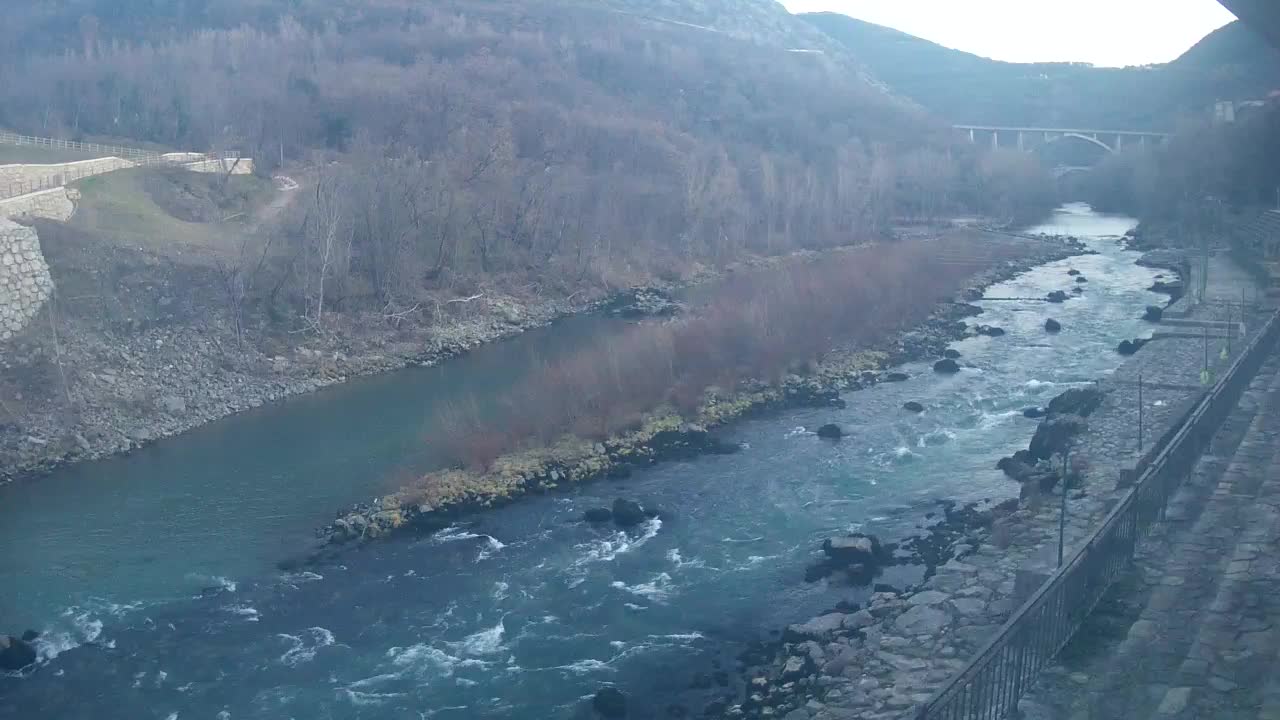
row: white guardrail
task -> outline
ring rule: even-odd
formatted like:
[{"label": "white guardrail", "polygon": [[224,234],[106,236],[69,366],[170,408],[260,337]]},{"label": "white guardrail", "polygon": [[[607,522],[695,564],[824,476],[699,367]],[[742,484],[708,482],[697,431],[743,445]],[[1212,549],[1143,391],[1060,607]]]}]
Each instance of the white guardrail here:
[{"label": "white guardrail", "polygon": [[[165,165],[179,167],[212,161],[237,160],[241,157],[238,151],[210,153],[192,153],[188,152],[166,153],[121,146],[82,142],[53,138],[29,136],[0,131],[0,145],[25,146],[72,150],[96,154],[96,158],[80,161],[49,164],[47,174],[15,180],[0,180],[0,200],[57,188],[75,181],[128,167]],[[112,166],[102,161],[117,158],[127,163]],[[40,167],[39,163],[28,167]]]}]

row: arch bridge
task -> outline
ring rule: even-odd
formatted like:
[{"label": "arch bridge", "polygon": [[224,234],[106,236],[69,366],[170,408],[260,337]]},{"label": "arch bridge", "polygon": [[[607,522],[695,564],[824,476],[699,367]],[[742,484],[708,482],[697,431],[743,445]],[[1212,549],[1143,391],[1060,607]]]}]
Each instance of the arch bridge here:
[{"label": "arch bridge", "polygon": [[990,143],[992,148],[1015,147],[1020,150],[1029,151],[1044,145],[1068,139],[1078,140],[1095,145],[1110,153],[1118,153],[1126,147],[1165,143],[1171,137],[1171,133],[1148,131],[1028,127],[982,126],[978,125],[955,125],[955,130],[966,136],[971,143]]}]

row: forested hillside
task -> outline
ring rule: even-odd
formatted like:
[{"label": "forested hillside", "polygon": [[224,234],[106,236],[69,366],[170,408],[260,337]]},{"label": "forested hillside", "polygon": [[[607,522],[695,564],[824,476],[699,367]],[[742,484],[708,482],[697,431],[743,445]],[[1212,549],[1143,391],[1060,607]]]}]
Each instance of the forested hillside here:
[{"label": "forested hillside", "polygon": [[927,218],[963,209],[1008,217],[1042,208],[1050,198],[1036,167],[1026,157],[947,155],[942,125],[864,76],[836,45],[773,2],[597,3],[488,1],[327,0],[155,3],[64,0],[30,7],[7,26],[10,67],[0,80],[0,125],[44,135],[129,137],[179,148],[236,148],[254,156],[263,172],[281,164],[313,167],[316,179],[306,209],[294,225],[291,273],[298,307],[365,303],[406,308],[427,285],[480,274],[517,273],[567,288],[591,281],[617,286],[743,255],[847,244],[881,235],[895,217]]},{"label": "forested hillside", "polygon": [[800,16],[843,44],[895,91],[913,99],[950,123],[1150,129],[1171,129],[1186,117],[1202,117],[1216,100],[1246,100],[1266,97],[1269,92],[1280,88],[1280,54],[1238,21],[1210,34],[1180,58],[1165,65],[1123,68],[1102,68],[1072,63],[1006,63],[947,48],[888,28],[832,13],[819,13]]}]

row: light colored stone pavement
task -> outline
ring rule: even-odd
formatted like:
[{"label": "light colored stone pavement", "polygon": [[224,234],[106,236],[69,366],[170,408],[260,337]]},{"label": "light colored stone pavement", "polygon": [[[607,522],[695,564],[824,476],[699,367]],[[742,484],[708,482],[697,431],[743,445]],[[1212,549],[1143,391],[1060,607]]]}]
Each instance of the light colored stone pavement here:
[{"label": "light colored stone pavement", "polygon": [[1263,368],[1192,474],[1171,503],[1166,520],[1138,552],[1133,576],[1118,585],[1020,707],[1028,720],[1193,719],[1280,719],[1280,508],[1280,359],[1273,358]]}]

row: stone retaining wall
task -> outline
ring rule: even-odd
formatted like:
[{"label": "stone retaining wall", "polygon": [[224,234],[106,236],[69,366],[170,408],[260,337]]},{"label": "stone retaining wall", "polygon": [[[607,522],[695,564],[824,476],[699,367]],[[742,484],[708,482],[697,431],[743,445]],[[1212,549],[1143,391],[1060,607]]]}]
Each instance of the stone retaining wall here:
[{"label": "stone retaining wall", "polygon": [[241,158],[237,159],[227,158],[220,159],[207,159],[183,164],[182,167],[188,171],[204,173],[221,173],[230,171],[232,175],[243,175],[252,174],[254,170],[254,164],[252,158]]},{"label": "stone retaining wall", "polygon": [[57,185],[62,185],[80,179],[135,166],[134,162],[115,157],[106,157],[89,160],[54,164],[22,164],[0,165],[0,197],[17,195]]},{"label": "stone retaining wall", "polygon": [[6,341],[23,330],[38,312],[53,291],[53,284],[49,269],[42,254],[37,234],[34,229],[20,225],[4,218],[0,218],[0,341]]},{"label": "stone retaining wall", "polygon": [[43,218],[63,222],[68,221],[74,212],[74,200],[78,199],[78,191],[62,187],[56,187],[51,189],[0,200],[0,218]]}]

